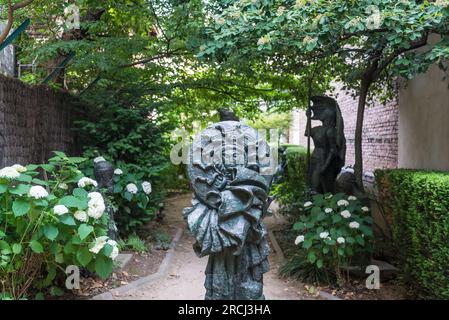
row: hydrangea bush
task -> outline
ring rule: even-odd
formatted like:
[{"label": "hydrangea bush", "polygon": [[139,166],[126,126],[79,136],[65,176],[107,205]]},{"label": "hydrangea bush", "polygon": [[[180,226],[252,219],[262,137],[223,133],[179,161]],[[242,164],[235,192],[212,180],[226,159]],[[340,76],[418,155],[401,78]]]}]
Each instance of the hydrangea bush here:
[{"label": "hydrangea bush", "polygon": [[315,265],[319,268],[335,272],[338,281],[341,283],[345,281],[342,270],[342,267],[350,265],[354,257],[360,257],[372,251],[372,240],[373,236],[372,227],[373,220],[370,214],[370,209],[362,204],[356,197],[340,193],[335,195],[330,194],[322,195],[320,194],[313,196],[312,201],[304,202],[304,208],[305,214],[301,216],[298,222],[293,225],[294,230],[299,232],[294,243],[298,246],[305,252],[308,262]]},{"label": "hydrangea bush", "polygon": [[56,152],[47,164],[22,166],[17,165],[0,169],[0,243],[0,296],[17,299],[28,296],[30,290],[38,291],[54,285],[63,283],[66,267],[72,265],[83,267],[103,278],[107,278],[113,270],[113,261],[118,255],[117,243],[107,237],[108,216],[105,212],[104,198],[95,189],[97,183],[93,179],[85,178],[77,166],[86,160],[83,158],[67,157],[64,153]]},{"label": "hydrangea bush", "polygon": [[[121,162],[117,162],[115,166],[114,177],[113,176],[114,187],[113,194],[110,200],[116,214],[115,219],[120,234],[125,237],[135,232],[146,223],[152,220],[156,215],[161,206],[160,204],[163,198],[162,192],[153,192],[152,184],[145,171],[138,166]],[[104,161],[105,157],[97,157],[91,161],[87,161],[82,169],[86,176],[93,176],[93,164],[98,161]],[[89,183],[87,177],[84,183]]]}]

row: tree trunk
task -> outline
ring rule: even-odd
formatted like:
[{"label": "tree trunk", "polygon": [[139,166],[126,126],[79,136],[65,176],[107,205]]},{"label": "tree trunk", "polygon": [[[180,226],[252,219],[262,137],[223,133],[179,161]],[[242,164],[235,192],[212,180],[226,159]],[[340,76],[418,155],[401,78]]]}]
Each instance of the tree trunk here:
[{"label": "tree trunk", "polygon": [[357,116],[356,128],[355,133],[355,165],[354,169],[355,173],[356,183],[358,187],[361,191],[364,191],[363,180],[363,167],[362,144],[362,137],[365,107],[368,93],[371,82],[366,79],[362,79],[360,90],[358,105]]}]

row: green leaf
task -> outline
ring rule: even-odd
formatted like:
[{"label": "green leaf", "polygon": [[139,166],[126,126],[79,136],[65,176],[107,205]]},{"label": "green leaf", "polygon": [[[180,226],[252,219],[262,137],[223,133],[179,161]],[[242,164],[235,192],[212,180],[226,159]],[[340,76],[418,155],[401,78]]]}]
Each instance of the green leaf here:
[{"label": "green leaf", "polygon": [[22,245],[18,243],[14,243],[16,244],[13,244],[12,248],[12,252],[15,254],[20,254],[22,251]]},{"label": "green leaf", "polygon": [[74,196],[65,196],[59,200],[58,204],[63,205],[69,208],[78,208],[83,205],[79,198],[78,198]]},{"label": "green leaf", "polygon": [[93,255],[89,250],[88,248],[80,248],[77,252],[76,256],[81,265],[85,267],[86,266],[89,264],[93,257]]},{"label": "green leaf", "polygon": [[134,195],[128,192],[125,192],[124,194],[124,198],[130,202],[131,201],[132,201],[133,196]]},{"label": "green leaf", "polygon": [[316,258],[317,260],[316,254],[312,251],[311,250],[308,254],[307,258],[309,262],[313,264],[314,262],[315,264]]},{"label": "green leaf", "polygon": [[0,231],[0,239],[4,238],[6,235],[3,231]]},{"label": "green leaf", "polygon": [[312,245],[312,240],[310,239],[306,239],[303,244],[303,248],[305,249],[309,249]]},{"label": "green leaf", "polygon": [[28,193],[31,187],[30,185],[19,184],[19,185],[12,187],[9,188],[9,192],[12,194],[19,195],[24,195]]},{"label": "green leaf", "polygon": [[55,166],[50,164],[42,164],[41,167],[43,169],[46,171],[51,173],[52,172],[55,170]]},{"label": "green leaf", "polygon": [[113,270],[113,264],[112,259],[109,259],[101,256],[97,256],[95,263],[95,272],[99,275],[101,279],[106,280],[112,272]]},{"label": "green leaf", "polygon": [[12,207],[12,211],[13,211],[15,217],[19,217],[24,215],[28,213],[29,212],[31,208],[31,204],[27,201],[22,199],[16,199],[13,203]]},{"label": "green leaf", "polygon": [[0,184],[0,194],[6,193],[5,192],[8,190],[8,186],[4,184]]},{"label": "green leaf", "polygon": [[44,234],[48,239],[52,241],[55,240],[59,233],[59,232],[58,228],[53,225],[45,225],[43,229]]},{"label": "green leaf", "polygon": [[26,174],[21,174],[17,180],[21,182],[30,183],[31,183],[31,182],[33,178],[30,176]]},{"label": "green leaf", "polygon": [[320,267],[320,270],[323,266],[323,260],[322,259],[318,259],[316,264],[319,269]]},{"label": "green leaf", "polygon": [[73,217],[69,214],[65,214],[59,217],[60,222],[66,225],[73,226],[77,225]]},{"label": "green leaf", "polygon": [[35,184],[43,186],[49,186],[49,183],[46,181],[36,178],[35,177],[32,181],[33,184]]},{"label": "green leaf", "polygon": [[78,157],[70,157],[68,158],[69,162],[70,162],[74,164],[79,164],[87,160],[86,158]]},{"label": "green leaf", "polygon": [[303,230],[304,228],[304,223],[300,222],[298,222],[293,225],[293,230],[298,231]]},{"label": "green leaf", "polygon": [[78,229],[78,233],[80,237],[81,240],[83,240],[89,236],[94,230],[95,229],[91,226],[86,224],[81,224]]},{"label": "green leaf", "polygon": [[33,252],[39,254],[43,253],[43,247],[41,243],[35,240],[32,240],[29,245]]},{"label": "green leaf", "polygon": [[88,199],[88,193],[85,189],[79,188],[77,188],[73,190],[73,195],[77,198],[83,200]]}]

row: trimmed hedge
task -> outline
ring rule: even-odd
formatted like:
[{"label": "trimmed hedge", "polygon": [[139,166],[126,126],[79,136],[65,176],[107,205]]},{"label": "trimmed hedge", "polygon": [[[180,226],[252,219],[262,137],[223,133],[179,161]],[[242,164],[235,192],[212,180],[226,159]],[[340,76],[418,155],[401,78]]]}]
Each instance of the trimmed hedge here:
[{"label": "trimmed hedge", "polygon": [[449,173],[398,169],[398,170],[376,171],[376,181],[378,185],[380,200],[385,206],[387,213],[391,218],[394,245],[397,253],[397,261],[402,281],[413,290],[416,295],[423,298],[449,299]]},{"label": "trimmed hedge", "polygon": [[307,165],[307,149],[298,145],[284,145],[287,149],[287,165],[284,176],[281,179],[273,188],[273,193],[279,203],[284,214],[288,214],[297,215],[300,211],[305,200],[306,193]]}]

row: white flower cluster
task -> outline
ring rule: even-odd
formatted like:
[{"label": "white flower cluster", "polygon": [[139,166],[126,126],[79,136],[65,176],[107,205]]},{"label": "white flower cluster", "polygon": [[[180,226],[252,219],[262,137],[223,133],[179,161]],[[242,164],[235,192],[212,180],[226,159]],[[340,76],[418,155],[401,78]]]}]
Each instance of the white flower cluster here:
[{"label": "white flower cluster", "polygon": [[320,234],[320,238],[323,239],[329,239],[329,232],[321,232]]},{"label": "white flower cluster", "polygon": [[81,210],[77,211],[74,214],[75,219],[76,219],[81,222],[87,222],[88,220],[88,216],[86,212]]},{"label": "white flower cluster", "polygon": [[108,238],[107,236],[103,236],[96,238],[93,246],[88,250],[91,252],[95,254],[97,254],[103,249],[106,244],[111,245],[113,248],[112,253],[111,251],[110,258],[114,260],[115,260],[119,253],[117,242]]},{"label": "white flower cluster", "polygon": [[333,209],[331,208],[325,208],[324,212],[325,210],[325,214],[326,212],[328,214],[333,212]]},{"label": "white flower cluster", "polygon": [[305,202],[304,205],[305,208],[312,206],[314,204],[312,202],[308,201],[309,202]]},{"label": "white flower cluster", "polygon": [[351,229],[358,229],[360,226],[361,225],[357,222],[354,221],[350,223],[349,226]]},{"label": "white flower cluster", "polygon": [[22,173],[26,172],[27,171],[26,167],[23,166],[19,164],[16,164],[11,167],[14,168],[17,172]]},{"label": "white flower cluster", "polygon": [[337,239],[337,243],[342,244],[346,243],[345,242],[345,238],[343,237],[338,237]]},{"label": "white flower cluster", "polygon": [[126,188],[127,191],[132,194],[137,194],[138,190],[137,186],[133,183],[131,183],[127,185]]},{"label": "white flower cluster", "polygon": [[303,44],[306,45],[311,44],[309,43],[317,42],[318,40],[317,38],[313,38],[309,36],[306,36],[303,40]]},{"label": "white flower cluster", "polygon": [[304,242],[305,238],[303,235],[299,235],[295,240],[295,245],[299,245],[300,243]]},{"label": "white flower cluster", "polygon": [[114,174],[117,175],[122,175],[123,173],[124,172],[120,169],[118,168],[114,170]]},{"label": "white flower cluster", "polygon": [[447,0],[437,0],[433,3],[437,6],[440,7],[447,7],[449,5],[449,1]]},{"label": "white flower cluster", "polygon": [[8,179],[10,180],[18,178],[20,176],[20,172],[18,172],[15,168],[11,167],[6,167],[0,170],[0,178]]},{"label": "white flower cluster", "polygon": [[104,200],[101,194],[97,192],[92,192],[88,194],[89,201],[88,202],[87,216],[97,219],[101,218],[106,208],[105,205]]},{"label": "white flower cluster", "polygon": [[351,217],[351,213],[347,210],[345,210],[340,213],[342,217],[346,219]]},{"label": "white flower cluster", "polygon": [[63,215],[69,212],[69,211],[67,207],[63,205],[56,205],[53,209],[54,213],[61,216],[62,215]]},{"label": "white flower cluster", "polygon": [[44,188],[41,186],[32,186],[27,194],[31,197],[35,199],[40,199],[48,197],[49,195],[45,188]]},{"label": "white flower cluster", "polygon": [[152,186],[150,182],[146,181],[145,180],[142,184],[142,188],[145,194],[149,195],[150,193],[151,195],[152,190]]},{"label": "white flower cluster", "polygon": [[349,196],[348,199],[350,201],[356,201],[357,199],[357,197],[353,196]]},{"label": "white flower cluster", "polygon": [[78,187],[81,188],[85,188],[87,186],[93,185],[95,187],[99,186],[98,185],[98,183],[94,180],[87,177],[82,177],[78,182]]},{"label": "white flower cluster", "polygon": [[283,15],[286,9],[284,6],[280,6],[280,8],[279,6],[276,13],[278,17],[279,16]]},{"label": "white flower cluster", "polygon": [[365,206],[360,209],[364,212],[369,212],[369,208]]},{"label": "white flower cluster", "polygon": [[346,200],[342,199],[343,200],[339,200],[337,203],[338,206],[348,206],[349,204],[350,203]]}]

